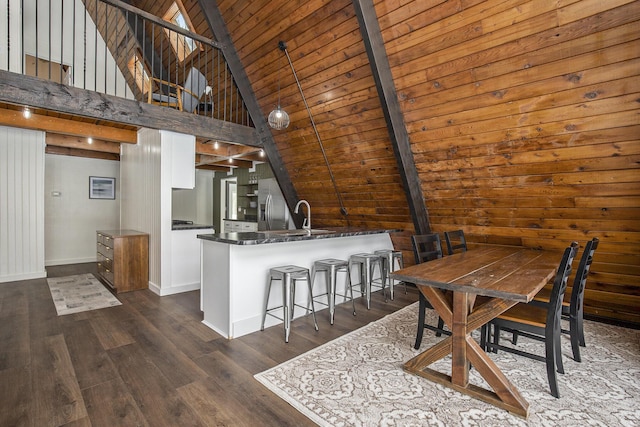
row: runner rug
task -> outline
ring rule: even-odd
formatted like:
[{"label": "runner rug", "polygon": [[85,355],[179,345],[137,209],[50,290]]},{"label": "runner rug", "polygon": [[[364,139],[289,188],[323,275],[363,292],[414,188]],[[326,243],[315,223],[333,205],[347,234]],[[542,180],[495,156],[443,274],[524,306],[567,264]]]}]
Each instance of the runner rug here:
[{"label": "runner rug", "polygon": [[102,283],[91,274],[81,274],[72,276],[48,278],[47,281],[58,315],[64,315],[97,309],[121,305],[121,303]]},{"label": "runner rug", "polygon": [[[556,399],[549,392],[545,363],[504,352],[490,356],[530,404],[528,420],[425,379],[402,371],[402,364],[420,352],[413,349],[417,322],[417,302],[366,326],[255,376],[257,380],[320,426],[490,426],[625,426],[640,425],[640,331],[593,322],[585,321],[586,348],[581,348],[582,364],[573,360],[568,335],[562,340],[565,375],[558,374],[561,399]],[[544,355],[544,344],[519,336],[517,347]],[[425,329],[421,350],[427,349],[440,339]],[[430,366],[450,375],[450,356]],[[470,382],[488,387],[473,368],[470,373]],[[437,320],[433,311],[428,309],[429,320],[435,325]]]}]

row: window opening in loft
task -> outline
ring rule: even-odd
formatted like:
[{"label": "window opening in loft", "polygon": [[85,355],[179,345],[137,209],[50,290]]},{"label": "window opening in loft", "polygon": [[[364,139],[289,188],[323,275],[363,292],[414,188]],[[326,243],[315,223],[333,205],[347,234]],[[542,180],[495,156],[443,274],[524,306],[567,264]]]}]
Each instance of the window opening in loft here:
[{"label": "window opening in loft", "polygon": [[150,79],[145,66],[143,62],[139,58],[138,54],[134,54],[130,59],[128,64],[128,68],[131,74],[134,78],[137,86],[140,91],[144,94],[148,92],[150,88]]},{"label": "window opening in loft", "polygon": [[[192,52],[199,48],[199,44],[191,38],[168,29],[164,29],[169,39],[175,53],[180,61],[184,61]],[[181,28],[190,32],[194,32],[188,16],[184,10],[182,4],[177,1],[175,1],[163,17],[163,19]]]}]

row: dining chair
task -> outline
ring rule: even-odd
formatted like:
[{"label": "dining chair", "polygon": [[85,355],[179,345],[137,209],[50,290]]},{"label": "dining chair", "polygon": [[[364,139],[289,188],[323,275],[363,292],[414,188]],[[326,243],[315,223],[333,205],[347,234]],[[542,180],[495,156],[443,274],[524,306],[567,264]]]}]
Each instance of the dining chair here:
[{"label": "dining chair", "polygon": [[176,108],[181,111],[191,112],[195,112],[196,108],[200,103],[201,98],[207,89],[208,84],[204,75],[193,66],[189,71],[183,85],[181,85],[156,78],[151,79],[161,88],[169,87],[169,94],[150,91],[148,93],[148,103],[166,106]]},{"label": "dining chair", "polygon": [[452,255],[456,250],[461,249],[463,253],[467,251],[467,245],[463,229],[454,231],[446,231],[444,234],[447,247],[448,254]]},{"label": "dining chair", "polygon": [[[561,312],[562,302],[571,270],[571,266],[578,248],[578,242],[573,242],[564,252],[553,283],[550,302],[546,307],[542,307],[530,304],[519,303],[492,320],[481,328],[481,346],[486,350],[496,352],[500,350],[540,361],[546,362],[547,375],[552,396],[560,398],[557,381],[556,372],[565,373],[562,361],[560,332]],[[535,340],[544,341],[545,345],[545,356],[524,351],[517,348],[500,345],[500,331],[504,329]]]},{"label": "dining chair", "polygon": [[[415,260],[416,264],[426,262],[443,257],[442,246],[439,234],[433,232],[432,234],[416,235],[412,235],[412,241]],[[437,327],[425,323],[425,313],[426,309],[434,309],[423,294],[419,291],[419,303],[418,326],[414,348],[419,349],[422,340],[424,328],[426,328],[436,332],[436,336],[441,336],[442,334],[451,335],[451,332],[444,329],[444,322],[439,316]]]},{"label": "dining chair", "polygon": [[[561,332],[570,336],[573,355],[575,361],[581,362],[580,347],[586,347],[584,335],[583,322],[583,311],[584,293],[589,272],[593,259],[594,254],[599,242],[599,238],[593,238],[591,241],[587,242],[583,251],[576,273],[570,295],[565,294],[562,304],[562,317],[569,320],[569,329],[561,329]],[[551,294],[551,287],[545,286],[534,298],[531,304],[545,306],[549,303]],[[516,342],[517,337],[514,337],[514,345]]]}]

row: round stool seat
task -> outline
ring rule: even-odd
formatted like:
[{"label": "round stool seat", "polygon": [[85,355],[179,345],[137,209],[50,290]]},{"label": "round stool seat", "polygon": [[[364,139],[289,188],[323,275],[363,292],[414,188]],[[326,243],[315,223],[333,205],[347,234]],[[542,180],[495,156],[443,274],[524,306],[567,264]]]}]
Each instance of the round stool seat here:
[{"label": "round stool seat", "polygon": [[270,269],[270,276],[273,278],[277,278],[282,279],[285,275],[289,275],[292,278],[306,278],[306,275],[309,274],[309,270],[306,268],[293,265],[285,265],[287,266],[274,267]]}]

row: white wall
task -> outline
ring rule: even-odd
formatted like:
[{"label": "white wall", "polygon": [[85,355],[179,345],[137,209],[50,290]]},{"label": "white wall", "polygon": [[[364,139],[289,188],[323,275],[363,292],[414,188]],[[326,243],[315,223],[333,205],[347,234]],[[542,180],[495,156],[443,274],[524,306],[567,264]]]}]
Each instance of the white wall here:
[{"label": "white wall", "polygon": [[142,129],[138,131],[138,144],[122,144],[120,165],[121,217],[121,227],[149,233],[149,274],[150,288],[158,294],[162,283],[162,264],[161,260],[162,250],[161,239],[162,209],[161,198],[162,181],[168,179],[166,186],[169,193],[168,205],[165,209],[170,228],[170,176],[163,178],[161,173],[162,167],[161,163],[165,161],[162,157],[160,134],[158,130]]},{"label": "white wall", "polygon": [[[23,74],[24,53],[49,61],[72,66],[72,85],[76,87],[122,97],[133,99],[133,95],[125,80],[90,16],[85,10],[83,0],[0,0],[0,69]],[[11,44],[9,55],[7,55],[7,36]],[[24,1],[24,12],[20,13],[20,3]],[[11,11],[7,21],[7,5]],[[75,25],[76,34],[71,33]],[[20,30],[24,21],[24,31]],[[45,79],[49,76],[38,76]]]},{"label": "white wall", "polygon": [[[46,154],[45,159],[45,189],[44,193],[45,209],[45,265],[58,265],[96,261],[96,230],[110,230],[119,228],[120,194],[120,166],[118,161],[85,158]],[[116,199],[89,199],[89,176],[112,177],[116,178]],[[58,192],[60,196],[54,196],[53,192]]]},{"label": "white wall", "polygon": [[44,159],[45,136],[43,132],[4,127],[0,127],[0,282],[5,282],[45,277],[44,258]]}]

